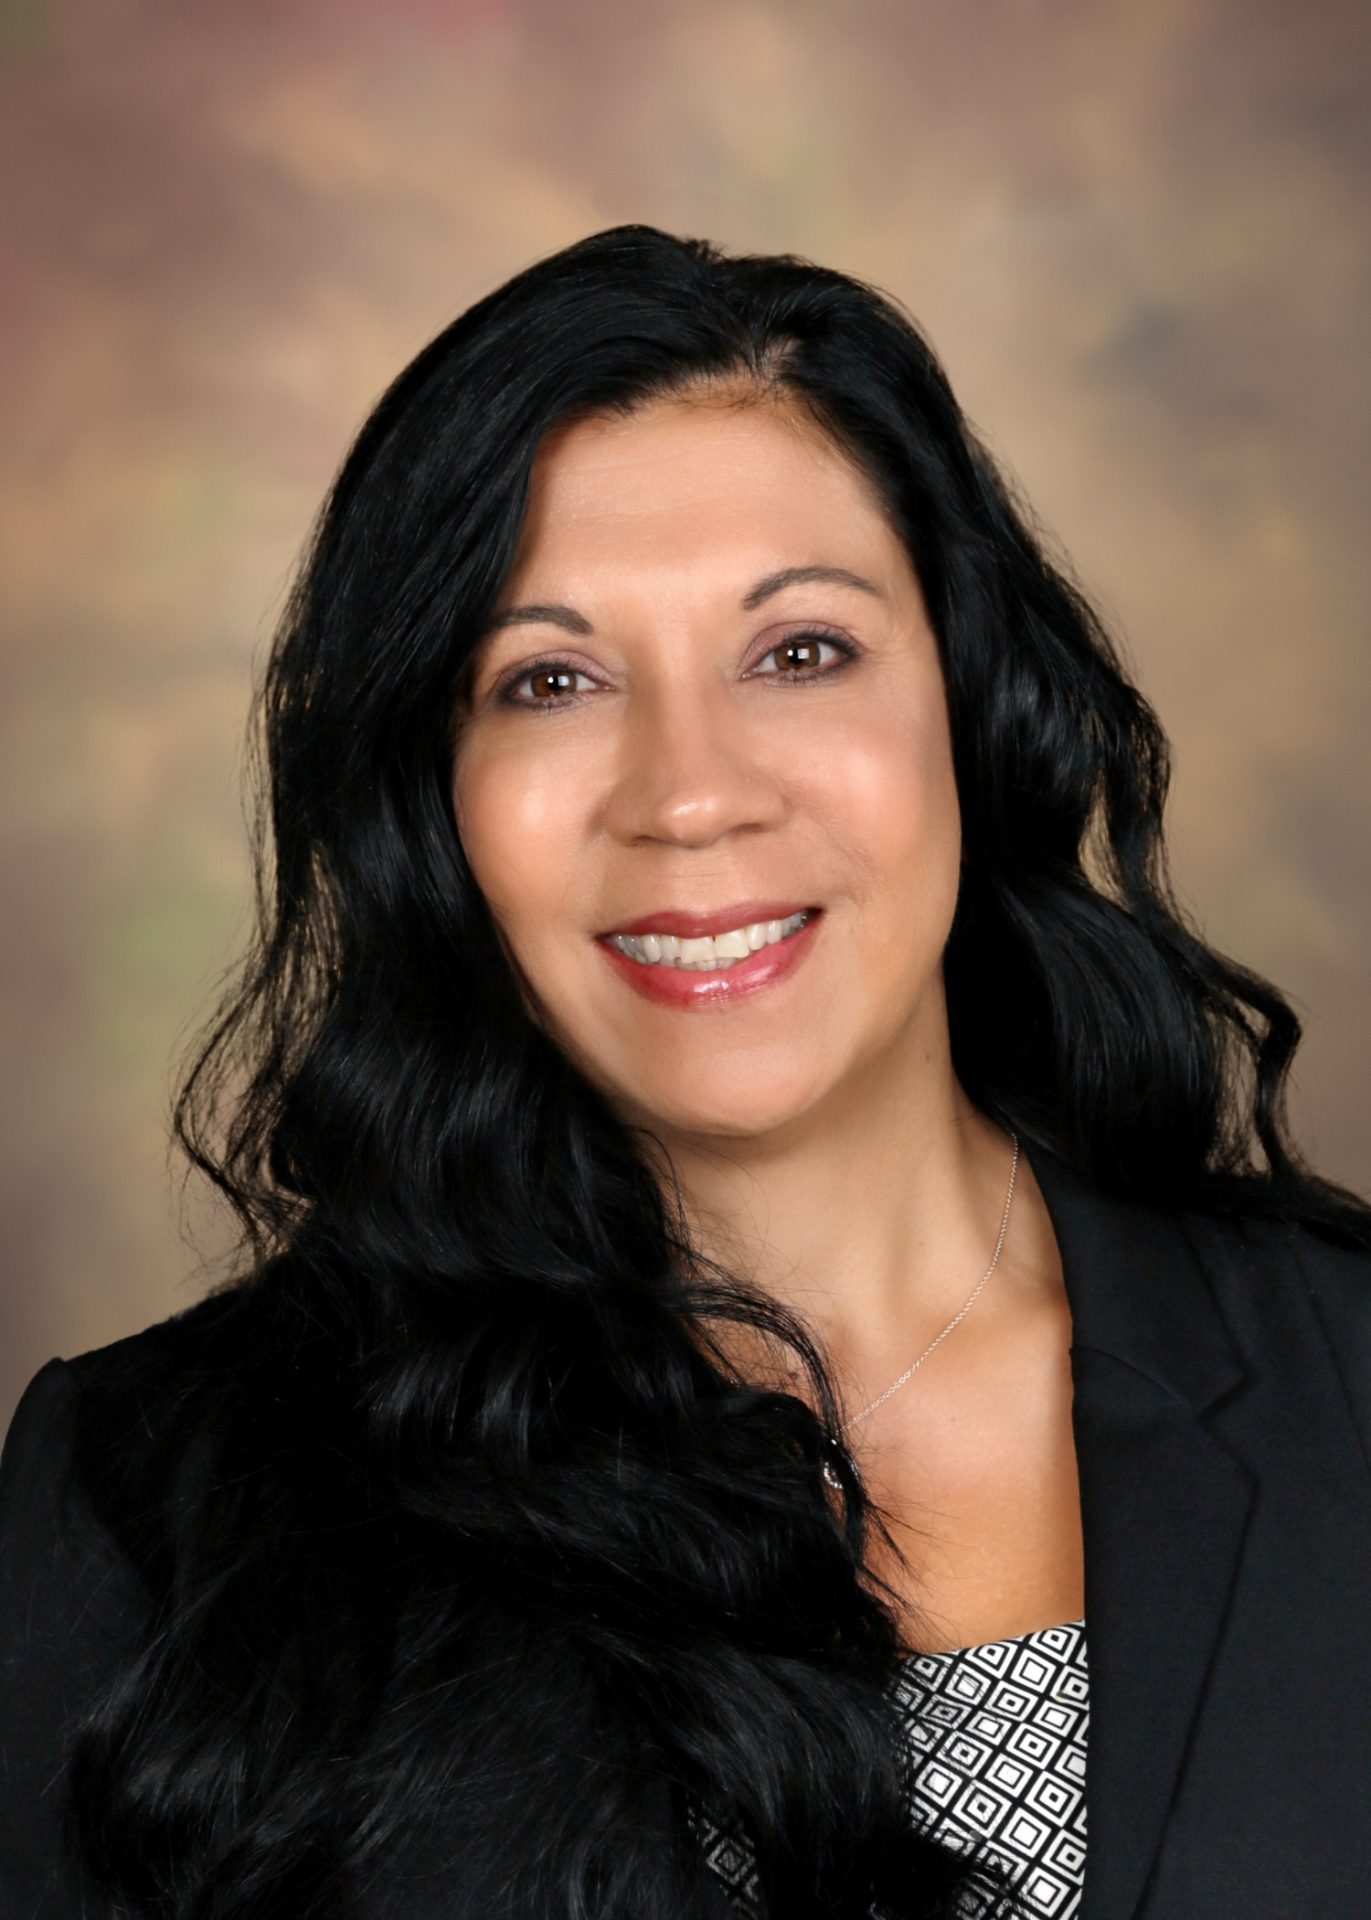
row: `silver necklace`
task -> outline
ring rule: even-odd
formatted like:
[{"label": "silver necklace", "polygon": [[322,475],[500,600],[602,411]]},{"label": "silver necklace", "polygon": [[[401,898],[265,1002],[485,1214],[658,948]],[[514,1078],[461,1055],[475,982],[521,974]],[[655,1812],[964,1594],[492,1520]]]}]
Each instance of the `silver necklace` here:
[{"label": "silver necklace", "polygon": [[[1004,1243],[1012,1201],[1019,1155],[1019,1137],[1011,1131],[1013,1153],[1007,1194],[998,1236],[990,1264],[960,1310],[906,1370],[881,1395],[862,1411],[843,1423],[838,1430],[839,1436],[865,1418],[902,1386],[961,1321],[968,1312],[995,1269]],[[822,1468],[825,1479],[835,1488],[841,1490],[842,1483],[829,1461],[825,1460]],[[834,1450],[845,1454],[850,1467],[851,1458],[842,1447],[840,1438],[836,1437],[829,1444]]]}]

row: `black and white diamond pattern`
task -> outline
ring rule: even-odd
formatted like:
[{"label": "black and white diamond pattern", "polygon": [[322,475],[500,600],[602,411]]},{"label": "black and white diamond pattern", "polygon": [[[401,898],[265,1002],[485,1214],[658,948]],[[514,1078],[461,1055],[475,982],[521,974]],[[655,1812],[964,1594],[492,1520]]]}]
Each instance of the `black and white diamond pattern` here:
[{"label": "black and white diamond pattern", "polygon": [[[1079,1910],[1085,1863],[1086,1816],[1084,1790],[1089,1708],[1085,1622],[1078,1620],[1000,1641],[913,1657],[902,1664],[893,1688],[910,1739],[910,1818],[942,1843],[965,1850],[982,1845],[1003,1865],[1027,1908],[1044,1920],[1072,1920]],[[740,1915],[756,1915],[755,1872],[748,1846],[702,1816],[696,1826],[708,1859]],[[971,1920],[983,1911],[984,1897],[969,1891],[964,1913]]]},{"label": "black and white diamond pattern", "polygon": [[752,1920],[758,1913],[756,1893],[756,1869],[750,1846],[739,1837],[717,1826],[708,1816],[692,1814],[691,1821],[710,1867],[720,1880],[736,1913],[745,1920]]},{"label": "black and white diamond pattern", "polygon": [[1046,1920],[1067,1920],[1079,1911],[1085,1861],[1085,1773],[1089,1707],[1085,1622],[1080,1620],[985,1644],[914,1657],[903,1665],[895,1690],[908,1728],[912,1761],[911,1817],[943,1843],[968,1849],[981,1842],[1007,1868],[1025,1904]]}]

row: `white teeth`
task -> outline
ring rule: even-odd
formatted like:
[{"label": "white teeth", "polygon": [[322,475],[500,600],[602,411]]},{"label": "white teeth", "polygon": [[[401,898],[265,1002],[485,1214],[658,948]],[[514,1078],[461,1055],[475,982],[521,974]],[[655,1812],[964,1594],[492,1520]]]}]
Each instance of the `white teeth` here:
[{"label": "white teeth", "polygon": [[799,930],[811,917],[809,910],[803,910],[785,919],[754,923],[713,936],[683,937],[671,934],[613,935],[609,939],[620,950],[639,963],[672,965],[689,970],[714,970],[731,966],[767,944],[773,944]]}]

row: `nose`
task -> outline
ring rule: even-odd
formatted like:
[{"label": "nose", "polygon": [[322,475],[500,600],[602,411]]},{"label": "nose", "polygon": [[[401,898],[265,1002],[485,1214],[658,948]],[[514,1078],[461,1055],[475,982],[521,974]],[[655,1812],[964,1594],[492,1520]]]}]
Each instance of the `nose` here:
[{"label": "nose", "polygon": [[786,804],[782,768],[768,756],[758,717],[742,713],[724,687],[687,687],[678,679],[671,685],[642,690],[629,705],[619,743],[618,760],[603,816],[607,830],[624,844],[651,840],[686,847],[705,847],[736,830],[774,827],[784,816]]}]

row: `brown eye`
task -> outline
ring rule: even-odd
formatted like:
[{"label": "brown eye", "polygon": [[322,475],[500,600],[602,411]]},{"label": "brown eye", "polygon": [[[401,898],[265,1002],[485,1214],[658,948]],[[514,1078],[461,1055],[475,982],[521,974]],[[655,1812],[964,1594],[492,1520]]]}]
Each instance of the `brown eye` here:
[{"label": "brown eye", "polygon": [[[588,679],[588,675],[572,663],[559,659],[542,659],[523,669],[500,684],[495,694],[496,700],[505,705],[546,708],[560,706],[576,698],[578,694],[571,684],[578,677]],[[520,696],[516,690],[530,684],[535,690],[532,698]]]},{"label": "brown eye", "polygon": [[561,694],[572,690],[570,683],[576,678],[574,670],[555,667],[536,670],[525,677],[535,694],[544,693]]},{"label": "brown eye", "polygon": [[[803,682],[823,678],[838,672],[856,656],[857,649],[834,635],[813,631],[794,633],[769,648],[763,659],[778,659],[783,663],[777,670],[763,673],[761,677]],[[838,661],[822,664],[821,651],[825,646],[832,649],[839,655]]]}]

